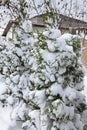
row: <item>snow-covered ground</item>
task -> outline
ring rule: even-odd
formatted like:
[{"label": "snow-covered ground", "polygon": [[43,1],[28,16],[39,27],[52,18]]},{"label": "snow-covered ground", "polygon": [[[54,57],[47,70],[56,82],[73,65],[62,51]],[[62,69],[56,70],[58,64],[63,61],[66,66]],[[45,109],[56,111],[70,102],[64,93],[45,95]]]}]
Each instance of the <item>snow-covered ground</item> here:
[{"label": "snow-covered ground", "polygon": [[10,119],[10,116],[11,110],[8,106],[8,108],[2,108],[0,105],[0,129],[3,130],[8,130],[9,126],[12,125],[10,126],[15,125],[15,122]]},{"label": "snow-covered ground", "polygon": [[[10,114],[11,116],[11,112],[12,108],[10,107],[5,107],[3,108],[0,103],[0,130],[21,130],[21,129],[20,125],[19,127],[20,123],[16,122],[13,120],[12,121]],[[0,74],[0,94],[4,92],[5,90],[5,86],[4,79]]]},{"label": "snow-covered ground", "polygon": [[0,130],[21,130],[20,123],[16,122],[10,118],[11,110],[11,108],[9,107],[4,108],[0,106]]}]

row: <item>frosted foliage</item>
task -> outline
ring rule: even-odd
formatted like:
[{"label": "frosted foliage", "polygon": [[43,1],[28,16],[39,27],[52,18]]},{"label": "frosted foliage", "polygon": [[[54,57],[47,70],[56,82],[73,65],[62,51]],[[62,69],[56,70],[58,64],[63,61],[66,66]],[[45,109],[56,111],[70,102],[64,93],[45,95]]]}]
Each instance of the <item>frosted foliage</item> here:
[{"label": "frosted foliage", "polygon": [[51,110],[54,116],[53,117],[57,119],[57,118],[62,119],[63,116],[63,120],[67,118],[67,117],[72,120],[72,119],[74,115],[74,109],[72,106],[71,108],[64,105],[60,100],[57,100],[52,103],[52,108],[53,108],[55,109]]},{"label": "frosted foliage", "polygon": [[59,30],[55,29],[49,29],[43,33],[31,34],[31,27],[29,32],[26,28],[32,25],[30,24],[23,20],[18,29],[16,29],[16,34],[17,38],[12,41],[7,41],[0,37],[0,71],[5,77],[6,89],[3,89],[5,93],[0,95],[0,99],[4,105],[10,104],[13,107],[11,117],[16,120],[22,120],[22,126],[23,130],[73,130],[82,130],[86,127],[86,123],[84,122],[86,109],[85,98],[80,92],[83,88],[83,77],[84,75],[79,58],[80,56],[80,42],[77,36],[70,36],[69,40],[64,39],[68,36],[63,36]]},{"label": "frosted foliage", "polygon": [[28,33],[32,31],[32,23],[28,20],[26,20],[23,24],[23,29],[24,29],[26,33]]}]

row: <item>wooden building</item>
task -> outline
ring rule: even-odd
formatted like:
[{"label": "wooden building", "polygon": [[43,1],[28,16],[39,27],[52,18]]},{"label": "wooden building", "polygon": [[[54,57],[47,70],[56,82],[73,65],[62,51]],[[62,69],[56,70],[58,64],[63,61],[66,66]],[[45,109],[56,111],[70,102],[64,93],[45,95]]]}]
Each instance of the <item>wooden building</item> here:
[{"label": "wooden building", "polygon": [[[58,14],[58,16],[60,20],[59,25],[58,26],[61,31],[67,31],[73,34],[76,34],[77,30],[79,34],[80,31],[83,31],[86,35],[87,31],[87,22],[83,21],[73,18],[60,14]],[[44,16],[48,15],[46,14],[41,14],[43,15],[38,15],[30,19],[32,22],[33,28],[37,29],[40,28],[38,29],[42,28],[43,29],[45,27],[44,22]]]}]

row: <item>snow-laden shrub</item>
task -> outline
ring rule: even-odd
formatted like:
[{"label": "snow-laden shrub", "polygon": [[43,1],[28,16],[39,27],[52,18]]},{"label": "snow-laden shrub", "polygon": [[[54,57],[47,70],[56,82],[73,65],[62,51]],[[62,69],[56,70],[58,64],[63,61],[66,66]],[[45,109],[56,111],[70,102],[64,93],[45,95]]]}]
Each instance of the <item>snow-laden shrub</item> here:
[{"label": "snow-laden shrub", "polygon": [[84,113],[86,113],[86,104],[84,96],[80,93],[83,88],[83,79],[84,73],[81,65],[80,58],[80,41],[77,37],[71,36],[71,39],[65,41],[64,37],[58,29],[51,28],[46,31],[42,33],[37,33],[37,34],[29,32],[29,30],[25,28],[25,26],[30,27],[25,19],[16,31],[16,39],[13,41],[6,41],[1,38],[0,47],[0,72],[5,75],[6,81],[6,91],[0,95],[0,99],[4,105],[11,105],[13,108],[12,115],[11,115],[13,119],[20,120],[24,123],[22,126],[23,130],[86,130],[86,124],[84,120],[86,117]]},{"label": "snow-laden shrub", "polygon": [[[83,89],[83,79],[84,73],[81,65],[80,58],[80,53],[81,47],[80,40],[75,36],[70,35],[67,39],[67,35],[61,35],[61,32],[57,29],[59,22],[58,16],[53,7],[52,1],[46,0],[45,1],[46,4],[44,5],[45,11],[48,15],[45,22],[48,26],[47,30],[42,33],[38,32],[36,34],[32,32],[32,28],[30,23],[28,19],[29,19],[29,14],[30,6],[28,0],[18,1],[18,8],[19,12],[17,16],[19,23],[15,31],[15,39],[12,41],[7,41],[0,37],[0,72],[5,78],[6,89],[0,94],[0,101],[2,102],[3,106],[7,105],[11,105],[13,109],[12,108],[11,118],[22,122],[22,126],[23,130],[87,130],[87,109],[85,100],[84,95],[81,94],[81,90]],[[55,1],[54,4],[56,7]]]},{"label": "snow-laden shrub", "polygon": [[[35,43],[34,47],[35,57],[36,59],[35,66],[37,66],[37,69],[31,68],[34,72],[30,75],[30,79],[32,83],[35,87],[36,89],[34,94],[32,98],[34,103],[38,105],[40,110],[42,114],[41,117],[43,117],[41,121],[41,125],[42,129],[51,130],[51,129],[68,130],[66,129],[71,130],[71,129],[75,130],[80,129],[78,130],[83,130],[84,126],[81,115],[82,113],[86,108],[85,100],[83,95],[79,92],[83,89],[83,78],[84,74],[82,68],[79,57],[80,55],[80,42],[78,38],[72,36],[70,42],[66,42],[63,38],[63,36],[61,37],[59,30],[54,29],[50,29],[50,30],[43,32],[43,34],[39,34],[38,37],[39,40]],[[41,89],[44,93],[44,94],[42,102],[39,100],[41,100],[39,96],[41,92]],[[34,128],[32,127],[28,127],[32,130]]]}]

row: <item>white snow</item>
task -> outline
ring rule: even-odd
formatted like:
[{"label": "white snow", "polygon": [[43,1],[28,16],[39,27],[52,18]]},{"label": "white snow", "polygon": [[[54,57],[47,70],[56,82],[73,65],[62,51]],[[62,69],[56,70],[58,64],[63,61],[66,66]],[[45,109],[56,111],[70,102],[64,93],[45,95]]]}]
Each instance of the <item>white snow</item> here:
[{"label": "white snow", "polygon": [[51,95],[58,95],[58,94],[62,96],[63,94],[63,90],[61,86],[62,85],[60,85],[56,83],[52,85],[47,91],[48,94],[51,93]]},{"label": "white snow", "polygon": [[[12,108],[8,106],[7,107],[3,107],[0,103],[0,129],[3,130],[21,130],[21,127],[17,126],[20,124],[18,124],[13,120],[11,118],[11,114]],[[0,94],[3,94],[6,90],[6,86],[5,85],[3,76],[0,75]],[[9,100],[10,100],[10,99],[9,98]]]},{"label": "white snow", "polygon": [[[18,126],[15,121],[11,119],[11,112],[12,108],[11,107],[7,107],[3,108],[4,107],[0,106],[0,126],[1,130],[21,130],[21,129],[20,125]],[[62,119],[62,117],[61,113],[64,114],[66,114],[66,118],[69,117],[70,117],[71,120],[74,114],[74,110],[73,106],[72,109],[67,107],[65,107],[63,103],[57,100],[58,101],[53,102],[53,104],[52,105],[56,108],[53,111],[53,112],[58,118],[59,114]],[[51,63],[55,62],[55,55],[52,54],[54,53],[48,53],[47,51],[43,50],[41,50],[40,53],[42,53],[42,57],[48,64],[49,62]],[[59,95],[63,95],[63,90],[62,89],[60,85],[59,86],[55,84],[50,87],[51,88],[47,91],[49,95],[49,91],[53,96],[59,94]],[[40,103],[41,104],[44,100],[45,99],[44,90],[43,90],[41,94],[40,90],[35,92],[35,97],[38,104]],[[15,109],[13,117],[14,117],[15,113],[20,114],[20,118],[22,118],[24,117],[22,109],[23,111],[26,107],[24,103],[23,105],[19,104],[19,106]],[[32,118],[33,123],[35,120],[36,122],[36,126],[37,124],[39,128],[38,122],[39,124],[39,119],[38,115],[39,111],[35,110],[28,115]],[[5,93],[6,88],[3,77],[0,77],[0,94]],[[61,130],[64,130],[64,127],[66,127],[65,130],[71,129],[71,127],[75,130],[74,126],[73,126],[72,122],[68,122],[68,124],[65,124],[61,125]],[[24,78],[26,78],[24,74],[20,79],[20,82],[19,87],[22,86],[27,86],[27,79]],[[48,34],[46,34],[46,36],[48,35],[49,38],[56,38],[56,37],[61,35],[59,31],[56,30],[55,33],[53,30],[52,32],[54,33]],[[69,90],[69,92],[74,89],[69,89],[67,92],[67,88],[66,91],[67,95],[64,95],[64,96],[68,96],[70,100],[76,97],[74,92],[73,90],[71,95],[70,93],[70,96],[68,92]],[[87,84],[87,73],[86,76],[85,75],[84,80],[85,88],[83,92],[86,97],[87,90],[86,86]],[[16,84],[19,80],[19,75],[13,76],[15,75],[11,75],[12,81],[14,81]],[[58,44],[62,44],[61,41],[63,42],[63,38],[66,39],[66,37],[71,37],[71,36],[67,34],[68,35],[64,37],[64,36],[57,40]],[[73,15],[75,15],[76,13],[73,8],[74,8],[74,3],[73,1],[73,5],[71,12],[69,12],[71,17]],[[55,51],[55,49],[51,44],[51,47],[49,42],[48,47],[48,49],[51,51]],[[31,27],[27,25],[27,23],[26,22],[23,26],[23,29],[26,29],[26,32],[30,31],[27,29],[30,29],[25,27]],[[17,52],[18,56],[21,56],[22,52],[23,51],[18,49]],[[65,47],[63,43],[63,46],[60,46],[60,51],[65,50]],[[8,101],[11,105],[13,101],[11,97],[9,97],[8,100]],[[37,77],[35,78],[34,76],[35,83],[39,84],[38,83],[39,81]],[[63,69],[58,73],[61,74],[63,73],[67,70]],[[55,77],[52,76],[50,77],[51,81],[55,81]],[[57,106],[60,102],[61,104],[56,111]],[[63,108],[63,106],[66,111],[61,112]],[[6,73],[6,68],[4,68],[4,73]],[[42,120],[42,125],[44,125],[43,118]],[[20,112],[16,111],[20,108]],[[67,14],[69,13],[65,12],[66,15],[69,15]],[[82,126],[83,125],[78,125],[78,127]],[[80,9],[82,9],[82,6],[80,6]],[[75,14],[73,12],[72,14],[72,9],[75,13]],[[23,96],[26,98],[26,95]],[[60,5],[60,9],[61,11],[61,7]],[[81,122],[78,123],[81,124]],[[82,130],[82,128],[79,129]],[[63,9],[62,11],[64,11]],[[57,112],[57,116],[56,114]],[[32,79],[32,76],[31,77]],[[26,124],[25,125],[26,127]]]},{"label": "white snow", "polygon": [[84,77],[84,87],[85,85],[83,92],[84,96],[85,94],[86,100],[87,102],[87,72]]},{"label": "white snow", "polygon": [[[16,122],[12,120],[11,120],[10,116],[11,112],[11,108],[9,107],[5,107],[4,109],[1,105],[0,108],[0,129],[3,130],[21,130],[20,124],[19,127],[17,123],[16,125]],[[4,92],[5,88],[5,85],[4,80],[0,75],[0,94]],[[87,73],[84,78],[84,83],[85,87],[83,93],[86,97],[86,101],[87,99]]]},{"label": "white snow", "polygon": [[13,122],[10,118],[10,114],[11,110],[9,107],[4,108],[0,106],[0,129],[3,130],[8,130],[9,126],[15,123],[14,122],[14,120]]},{"label": "white snow", "polygon": [[[12,111],[11,107],[4,107],[4,109],[1,105],[0,107],[0,129],[3,130],[13,130],[11,128],[16,128],[14,130],[22,130],[20,128],[18,129],[18,126],[17,126],[15,121],[11,119],[10,115],[11,113],[11,109]],[[1,87],[1,86],[0,85],[0,87]]]},{"label": "white snow", "polygon": [[[87,15],[86,17],[87,13],[87,0],[54,0],[56,1],[52,0],[51,0],[52,4],[51,6],[55,8],[56,10],[57,8],[57,11],[61,14],[62,14],[72,17],[82,20],[87,21]],[[36,7],[39,7],[38,12],[40,14],[43,12],[44,8],[44,6],[40,6],[43,4],[44,0],[35,0],[35,3]],[[31,8],[30,17],[34,17],[33,16],[37,15],[37,13],[34,9],[32,10]]]}]

